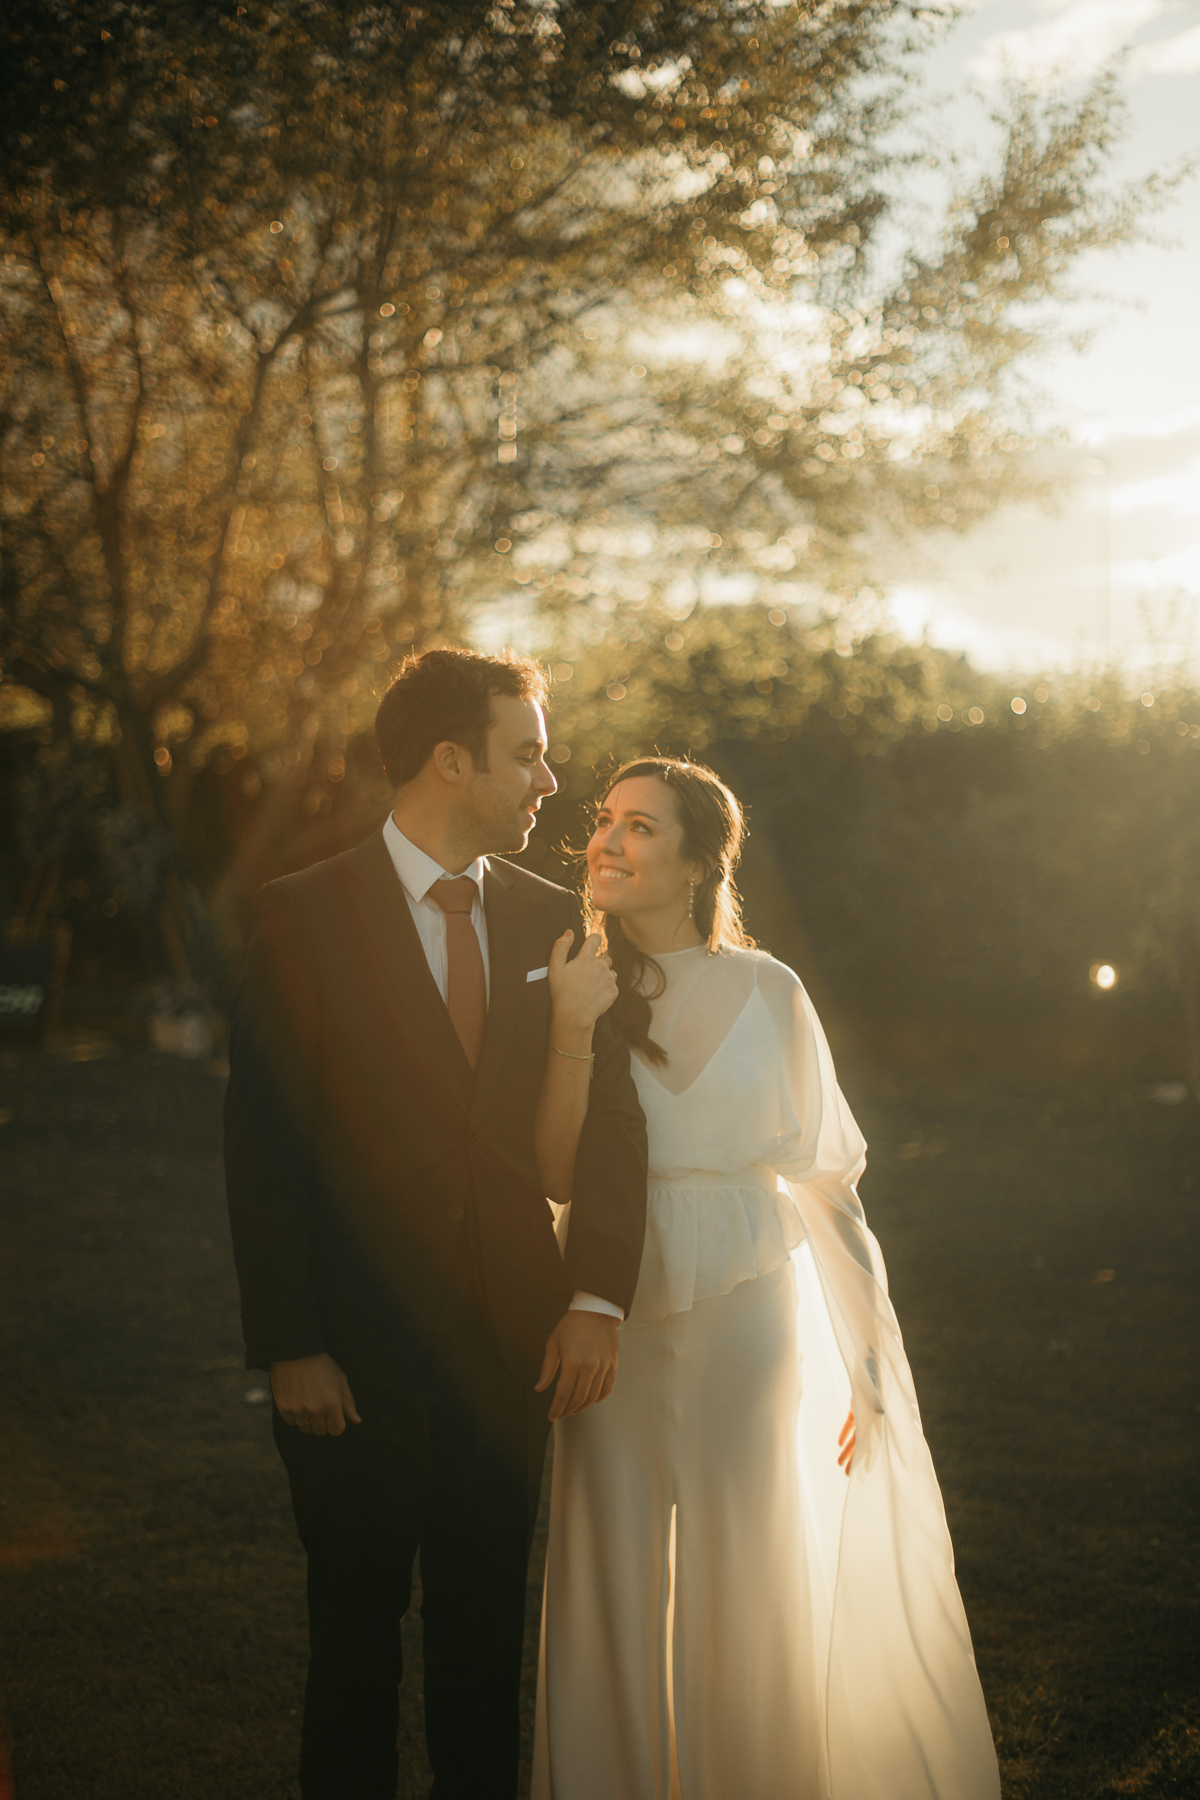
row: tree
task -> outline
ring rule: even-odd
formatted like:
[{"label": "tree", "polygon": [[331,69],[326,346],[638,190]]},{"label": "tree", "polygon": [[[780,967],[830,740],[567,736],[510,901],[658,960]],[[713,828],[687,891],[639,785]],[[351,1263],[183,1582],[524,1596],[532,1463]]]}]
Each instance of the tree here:
[{"label": "tree", "polygon": [[[913,68],[938,15],[896,0],[770,5],[747,0],[379,5],[283,0],[276,7],[14,0],[4,16],[6,109],[15,140],[0,199],[6,278],[2,307],[3,675],[49,701],[57,726],[107,739],[128,801],[167,826],[184,862],[192,783],[213,756],[253,753],[265,778],[310,765],[333,774],[388,662],[406,645],[467,634],[497,597],[560,611],[610,590],[635,596],[723,559],[826,591],[859,583],[881,531],[977,517],[1012,482],[1022,442],[1004,402],[1008,371],[1037,341],[1029,307],[1056,299],[1077,255],[1131,233],[1136,201],[1101,192],[1118,102],[1109,82],[1072,107],[1014,98],[1000,167],[954,201],[941,244],[882,285],[874,253]],[[725,333],[717,361],[680,354],[683,329]]]}]

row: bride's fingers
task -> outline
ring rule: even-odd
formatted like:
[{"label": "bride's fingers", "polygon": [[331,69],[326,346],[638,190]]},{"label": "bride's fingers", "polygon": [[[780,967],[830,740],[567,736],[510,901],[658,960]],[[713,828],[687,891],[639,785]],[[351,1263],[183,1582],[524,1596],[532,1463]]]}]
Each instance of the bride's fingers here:
[{"label": "bride's fingers", "polygon": [[838,1438],[839,1449],[838,1466],[844,1470],[848,1478],[856,1445],[856,1422],[852,1405]]},{"label": "bride's fingers", "polygon": [[579,1411],[592,1406],[607,1398],[612,1391],[615,1384],[616,1372],[616,1363],[606,1361],[597,1370],[589,1384],[586,1396],[580,1406]]},{"label": "bride's fingers", "polygon": [[579,1408],[580,1411],[587,1409],[598,1402],[603,1397],[603,1391],[605,1371],[601,1368],[594,1376],[589,1384],[585,1395]]},{"label": "bride's fingers", "polygon": [[[569,1393],[563,1396],[562,1416],[573,1416],[585,1410],[604,1396],[604,1384],[610,1365],[606,1362],[596,1366],[591,1364],[577,1369]],[[555,1407],[559,1405],[559,1397],[556,1393]],[[552,1411],[552,1418],[557,1415]],[[564,1383],[567,1378],[564,1372]]]},{"label": "bride's fingers", "polygon": [[575,1401],[578,1382],[577,1377],[572,1377],[564,1370],[559,1379],[549,1414],[550,1421],[555,1422],[577,1410]]},{"label": "bride's fingers", "polygon": [[558,1351],[552,1338],[547,1344],[540,1373],[534,1391],[540,1393],[548,1387],[559,1367],[560,1359]]},{"label": "bride's fingers", "polygon": [[575,1403],[582,1378],[578,1363],[568,1356],[557,1363],[558,1377],[548,1418],[553,1422],[575,1410]]},{"label": "bride's fingers", "polygon": [[593,1378],[592,1370],[584,1368],[578,1371],[566,1411],[568,1415],[573,1416],[585,1410],[589,1403]]},{"label": "bride's fingers", "polygon": [[549,971],[557,971],[566,966],[568,955],[575,936],[573,929],[568,928],[555,942],[552,947],[549,959]]}]

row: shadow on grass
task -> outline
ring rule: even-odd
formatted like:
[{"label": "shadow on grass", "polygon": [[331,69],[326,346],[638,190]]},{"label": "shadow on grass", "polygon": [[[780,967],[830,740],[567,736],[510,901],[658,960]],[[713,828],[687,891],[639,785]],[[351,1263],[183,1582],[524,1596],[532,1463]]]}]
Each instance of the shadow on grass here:
[{"label": "shadow on grass", "polygon": [[[246,1403],[259,1378],[244,1374],[219,1162],[220,1072],[133,1052],[97,1062],[9,1056],[0,1076],[0,1150],[6,1174],[0,1224],[0,1707],[8,1723],[16,1800],[278,1800],[292,1795],[305,1655],[303,1568],[265,1406]],[[864,1198],[885,1252],[944,1492],[1009,1800],[1183,1800],[1200,1792],[1195,1536],[1197,1392],[1188,1355],[1194,1334],[1200,1131],[1193,1113],[1128,1098],[1022,1094],[893,1083],[848,1067],[843,1078],[873,1144]],[[429,1778],[421,1746],[419,1625],[407,1620],[401,1796],[423,1795]],[[530,1728],[540,1571],[531,1572],[525,1715]]]}]

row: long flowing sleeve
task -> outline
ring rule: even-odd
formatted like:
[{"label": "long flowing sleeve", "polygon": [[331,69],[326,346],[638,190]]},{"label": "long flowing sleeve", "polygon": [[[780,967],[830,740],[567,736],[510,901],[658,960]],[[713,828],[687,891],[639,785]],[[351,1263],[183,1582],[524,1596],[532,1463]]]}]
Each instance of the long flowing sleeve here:
[{"label": "long flowing sleeve", "polygon": [[[999,1780],[994,1747],[954,1568],[952,1544],[879,1247],[867,1224],[856,1186],[865,1166],[866,1144],[838,1086],[828,1043],[803,986],[777,963],[763,992],[775,1021],[780,1053],[778,1133],[769,1161],[785,1182],[804,1226],[805,1242],[794,1254],[798,1278],[803,1394],[798,1420],[798,1451],[809,1517],[818,1665],[825,1669],[825,1775],[831,1800],[998,1800]],[[850,1396],[855,1410],[858,1444],[848,1483],[836,1468],[832,1422]]]}]

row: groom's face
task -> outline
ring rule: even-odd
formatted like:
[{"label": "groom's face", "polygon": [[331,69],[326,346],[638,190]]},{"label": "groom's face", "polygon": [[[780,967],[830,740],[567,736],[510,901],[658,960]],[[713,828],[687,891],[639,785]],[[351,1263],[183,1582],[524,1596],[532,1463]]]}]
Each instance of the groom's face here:
[{"label": "groom's face", "polygon": [[477,845],[477,854],[523,850],[535,823],[541,801],[556,791],[557,783],[546,762],[547,741],[544,714],[537,702],[504,695],[493,696],[487,744],[487,768],[474,767],[462,794],[462,820]]}]

